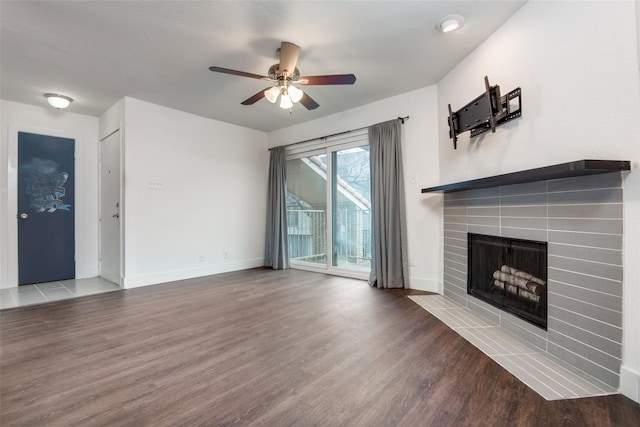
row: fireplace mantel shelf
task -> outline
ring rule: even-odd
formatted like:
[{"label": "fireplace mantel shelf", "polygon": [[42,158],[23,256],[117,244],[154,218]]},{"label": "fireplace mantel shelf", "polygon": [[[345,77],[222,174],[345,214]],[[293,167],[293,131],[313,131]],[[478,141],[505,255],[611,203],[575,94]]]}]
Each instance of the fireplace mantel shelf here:
[{"label": "fireplace mantel shelf", "polygon": [[449,184],[426,188],[421,189],[421,193],[442,192],[446,193],[476,189],[495,187],[539,181],[615,172],[631,170],[630,161],[610,160],[580,160],[572,162],[543,167],[483,178]]}]

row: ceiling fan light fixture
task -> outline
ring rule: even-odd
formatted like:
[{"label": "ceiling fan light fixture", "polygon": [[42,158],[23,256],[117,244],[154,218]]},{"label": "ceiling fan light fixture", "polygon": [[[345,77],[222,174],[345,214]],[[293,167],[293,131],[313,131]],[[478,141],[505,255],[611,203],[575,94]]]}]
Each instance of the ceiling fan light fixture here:
[{"label": "ceiling fan light fixture", "polygon": [[356,80],[355,74],[347,74],[321,75],[306,77],[300,77],[300,70],[296,67],[300,51],[300,47],[290,42],[282,41],[277,53],[280,61],[269,68],[267,76],[236,70],[215,66],[209,66],[210,71],[271,82],[274,86],[265,88],[241,102],[241,105],[252,105],[266,97],[270,103],[277,103],[280,96],[279,106],[284,109],[291,109],[294,104],[298,102],[308,110],[314,110],[319,107],[318,103],[310,97],[308,93],[293,84],[310,85],[353,85]]},{"label": "ceiling fan light fixture", "polygon": [[446,33],[454,31],[462,27],[464,23],[464,18],[459,15],[448,15],[440,20],[437,27],[440,32]]},{"label": "ceiling fan light fixture", "polygon": [[292,85],[288,87],[288,93],[290,97],[292,102],[295,103],[299,102],[301,100],[304,93],[302,90],[295,86]]},{"label": "ceiling fan light fixture", "polygon": [[274,103],[276,102],[278,97],[280,94],[280,90],[278,86],[274,86],[269,89],[265,90],[264,94],[266,98],[269,102]]},{"label": "ceiling fan light fixture", "polygon": [[289,94],[285,92],[285,93],[282,94],[280,104],[280,108],[287,109],[291,108],[293,105],[293,103]]},{"label": "ceiling fan light fixture", "polygon": [[68,107],[73,100],[73,99],[67,96],[58,94],[48,93],[43,95],[47,100],[49,104],[55,108],[59,109],[63,109]]}]

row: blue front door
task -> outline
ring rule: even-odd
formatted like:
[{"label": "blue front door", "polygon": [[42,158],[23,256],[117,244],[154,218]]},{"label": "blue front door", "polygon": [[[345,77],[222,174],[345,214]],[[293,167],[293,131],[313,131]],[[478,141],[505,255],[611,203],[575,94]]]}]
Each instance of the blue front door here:
[{"label": "blue front door", "polygon": [[20,285],[75,278],[74,181],[74,140],[70,139],[22,132],[18,132],[18,277]]}]

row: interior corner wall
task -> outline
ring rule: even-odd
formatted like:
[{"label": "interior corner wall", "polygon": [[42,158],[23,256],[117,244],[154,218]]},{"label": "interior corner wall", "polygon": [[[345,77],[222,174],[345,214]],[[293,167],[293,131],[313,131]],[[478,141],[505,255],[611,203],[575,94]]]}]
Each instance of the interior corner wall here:
[{"label": "interior corner wall", "polygon": [[[620,391],[639,402],[640,376],[640,335],[636,326],[640,323],[640,268],[637,262],[640,245],[640,144],[638,140],[640,133],[640,91],[637,10],[633,1],[536,2],[531,0],[521,8],[499,29],[441,80],[438,85],[440,178],[443,184],[583,159],[603,159],[630,160],[633,168],[624,181],[624,202],[623,355]],[[495,133],[488,132],[472,139],[466,133],[461,135],[457,150],[453,149],[446,122],[448,103],[454,111],[484,92],[483,76],[488,76],[491,85],[498,84],[503,94],[517,87],[522,87],[522,117],[498,127]]]},{"label": "interior corner wall", "polygon": [[114,132],[120,129],[124,121],[124,106],[125,98],[122,98],[101,115],[99,119],[99,140],[102,140]]},{"label": "interior corner wall", "polygon": [[402,116],[410,116],[403,126],[403,162],[405,177],[405,192],[407,216],[408,246],[410,261],[410,276],[409,280],[411,288],[437,292],[441,291],[442,284],[439,280],[440,262],[442,242],[441,237],[441,195],[422,196],[420,189],[438,183],[437,102],[437,87],[431,86],[308,122],[271,132],[268,137],[270,147],[284,145],[337,133],[365,127]]},{"label": "interior corner wall", "polygon": [[17,242],[15,202],[9,200],[10,195],[15,193],[15,189],[9,189],[9,173],[17,173],[8,168],[15,168],[17,158],[10,158],[9,143],[15,136],[10,134],[21,130],[57,136],[63,136],[75,139],[76,159],[76,199],[79,203],[76,207],[76,278],[94,277],[98,275],[98,160],[97,148],[98,126],[98,118],[45,107],[29,105],[1,99],[0,157],[0,288],[17,287],[17,247],[10,247],[11,242]]},{"label": "interior corner wall", "polygon": [[129,288],[262,266],[264,257],[267,168],[268,164],[267,135],[262,132],[213,120],[127,97],[124,101],[124,237],[124,287]]}]

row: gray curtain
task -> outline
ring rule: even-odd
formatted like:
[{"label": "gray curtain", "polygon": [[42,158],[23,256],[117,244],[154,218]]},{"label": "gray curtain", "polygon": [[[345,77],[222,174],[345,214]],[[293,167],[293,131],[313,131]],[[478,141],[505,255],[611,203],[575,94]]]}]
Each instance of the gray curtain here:
[{"label": "gray curtain", "polygon": [[286,213],[286,164],[285,147],[273,147],[270,152],[270,159],[268,183],[267,208],[267,215],[265,243],[265,258],[264,262],[265,266],[275,269],[285,269],[289,268],[288,249],[287,222]]},{"label": "gray curtain", "polygon": [[372,267],[369,281],[370,285],[380,288],[409,288],[407,239],[404,184],[401,145],[401,125],[399,119],[373,125],[369,129],[371,181],[372,229]]}]

